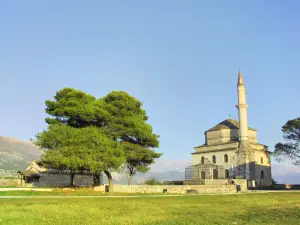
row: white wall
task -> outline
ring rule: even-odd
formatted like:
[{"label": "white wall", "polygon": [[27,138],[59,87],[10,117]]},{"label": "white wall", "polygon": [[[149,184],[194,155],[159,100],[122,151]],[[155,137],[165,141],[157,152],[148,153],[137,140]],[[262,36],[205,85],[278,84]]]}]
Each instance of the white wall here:
[{"label": "white wall", "polygon": [[[255,179],[258,186],[267,186],[271,185],[272,176],[271,171],[271,164],[269,154],[266,154],[266,152],[260,151],[255,151],[255,153],[254,155],[256,163],[255,168]],[[261,173],[262,169],[264,172],[264,177],[265,178],[261,179]],[[263,159],[263,163],[261,163],[261,158]]]},{"label": "white wall", "polygon": [[[195,165],[201,163],[201,157],[203,156],[209,160],[212,164],[212,156],[215,155],[216,157],[216,165],[220,165],[224,166],[225,169],[231,169],[232,165],[236,163],[236,150],[226,150],[228,151],[223,151],[211,152],[201,153],[192,155],[192,165]],[[227,154],[228,156],[228,162],[225,163],[224,160],[224,155]]]},{"label": "white wall", "polygon": [[[225,151],[207,152],[192,155],[192,165],[196,165],[201,163],[201,157],[207,158],[212,164],[212,156],[215,155],[216,157],[216,165],[218,165],[222,166],[230,171],[230,177],[232,174],[232,164],[234,167],[234,171],[236,168],[235,169],[236,161],[236,150],[229,150]],[[255,151],[254,157],[256,162],[255,166],[255,170],[254,174],[256,182],[258,186],[267,186],[271,185],[271,181],[272,177],[271,172],[271,167],[268,155],[266,155],[264,151]],[[224,162],[224,155],[227,154],[228,156],[228,162]],[[261,170],[265,171],[264,172],[264,177],[265,178],[261,179]],[[261,163],[261,157],[263,157],[263,163]]]},{"label": "white wall", "polygon": [[[263,151],[255,151],[254,157],[255,157],[256,164],[260,165],[269,166],[270,166],[270,162],[271,164],[269,154],[265,154],[267,153]],[[261,163],[261,158],[263,159],[263,163]]]}]

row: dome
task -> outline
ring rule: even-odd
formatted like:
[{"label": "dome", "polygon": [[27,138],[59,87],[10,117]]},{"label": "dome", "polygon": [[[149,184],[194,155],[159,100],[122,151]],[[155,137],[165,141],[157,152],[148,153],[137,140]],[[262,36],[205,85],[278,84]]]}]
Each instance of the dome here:
[{"label": "dome", "polygon": [[[231,119],[227,119],[223,121],[218,124],[212,128],[211,128],[205,132],[215,131],[223,129],[239,129],[239,122],[235,120]],[[255,132],[255,129],[248,127],[249,130],[254,130]]]}]

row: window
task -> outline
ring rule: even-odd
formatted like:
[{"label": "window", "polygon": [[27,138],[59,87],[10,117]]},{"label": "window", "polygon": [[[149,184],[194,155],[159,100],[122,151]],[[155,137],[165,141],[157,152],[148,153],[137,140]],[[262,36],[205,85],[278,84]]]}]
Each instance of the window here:
[{"label": "window", "polygon": [[261,157],[261,164],[263,164],[263,157]]},{"label": "window", "polygon": [[265,171],[261,170],[261,179],[264,179],[264,172]]},{"label": "window", "polygon": [[212,163],[214,163],[215,165],[216,161],[216,156],[214,154],[212,157]]},{"label": "window", "polygon": [[225,178],[229,178],[229,170],[227,169],[225,169]]},{"label": "window", "polygon": [[224,162],[228,162],[228,155],[226,153],[224,156]]},{"label": "window", "polygon": [[201,179],[205,179],[205,171],[202,171],[201,174]]},{"label": "window", "polygon": [[218,179],[218,173],[217,169],[214,169],[213,172],[213,179]]},{"label": "window", "polygon": [[201,160],[201,164],[204,164],[204,157],[202,155]]}]

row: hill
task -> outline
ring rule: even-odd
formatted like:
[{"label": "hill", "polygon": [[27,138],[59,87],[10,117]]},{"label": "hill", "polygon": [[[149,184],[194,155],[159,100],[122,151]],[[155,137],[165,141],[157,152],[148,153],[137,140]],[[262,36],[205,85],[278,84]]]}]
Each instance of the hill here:
[{"label": "hill", "polygon": [[23,170],[27,167],[29,163],[40,158],[41,152],[37,147],[30,142],[28,141],[23,141],[13,138],[0,136],[0,176],[7,176],[14,171]]}]

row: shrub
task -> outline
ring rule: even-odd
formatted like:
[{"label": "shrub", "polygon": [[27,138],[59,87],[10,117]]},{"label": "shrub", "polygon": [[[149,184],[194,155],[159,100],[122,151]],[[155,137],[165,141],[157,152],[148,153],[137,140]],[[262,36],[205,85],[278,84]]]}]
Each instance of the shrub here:
[{"label": "shrub", "polygon": [[272,177],[272,184],[273,186],[277,184],[279,182],[276,182]]},{"label": "shrub", "polygon": [[156,178],[151,178],[147,179],[144,183],[144,184],[149,185],[159,185],[163,184],[156,179]]}]

